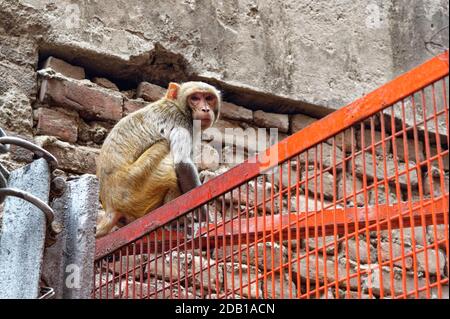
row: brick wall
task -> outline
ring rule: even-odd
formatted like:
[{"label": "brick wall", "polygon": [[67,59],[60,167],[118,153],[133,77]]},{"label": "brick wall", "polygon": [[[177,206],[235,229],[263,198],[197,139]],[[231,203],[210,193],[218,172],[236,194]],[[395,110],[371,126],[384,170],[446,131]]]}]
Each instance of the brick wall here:
[{"label": "brick wall", "polygon": [[[135,89],[120,91],[117,85],[108,79],[95,77],[87,80],[85,70],[61,60],[50,57],[38,72],[40,85],[39,98],[30,109],[20,107],[20,103],[10,108],[4,107],[2,125],[9,134],[23,137],[34,141],[52,153],[59,159],[60,166],[54,175],[64,179],[69,179],[82,174],[95,174],[96,160],[101,145],[114,124],[123,117],[162,97],[166,89],[147,82],[140,83]],[[239,129],[256,128],[278,128],[279,140],[302,129],[316,120],[304,114],[278,114],[255,111],[225,101],[220,119],[215,127],[224,134],[227,128]],[[206,181],[226,171],[238,163],[239,159],[233,158],[229,159],[238,146],[246,150],[245,156],[252,151],[241,136],[236,137],[235,143],[225,146],[220,153],[208,143],[212,138],[205,133],[203,147],[208,151],[206,157],[200,159],[198,165],[202,182]],[[397,159],[393,155],[394,146],[387,140],[384,153],[381,146],[374,149],[377,156],[387,155],[387,171],[393,170],[395,161],[399,167],[404,167],[406,163],[424,159],[425,155],[424,145],[420,140],[417,146],[418,154],[410,152],[409,158],[405,159],[403,153],[403,142],[400,138],[396,147]],[[362,237],[358,249],[356,241],[349,241],[347,250],[340,245],[328,253],[341,256],[347,252],[349,259],[355,261],[358,250],[361,264],[378,263],[377,254],[371,254],[370,261],[367,255],[367,245],[372,249],[378,246],[376,235],[368,243]],[[336,155],[338,159],[354,148],[361,148],[362,134],[365,141],[370,142],[372,137],[369,129],[342,132],[335,141],[337,146]],[[388,258],[391,249],[396,257],[400,253],[399,234],[395,230],[390,234],[383,231],[381,241],[382,260]],[[10,153],[0,159],[10,169],[32,160],[30,155],[14,147]],[[355,159],[355,168],[356,176],[346,174],[346,185],[356,185],[357,190],[362,187],[363,177],[363,162],[361,156]],[[434,242],[430,226],[424,238],[416,238],[422,234],[420,227],[415,233],[415,237],[411,238],[411,232],[403,234],[403,242],[408,246],[414,240],[418,246]],[[275,246],[270,248],[284,252],[276,255],[283,259],[287,258],[287,247],[295,249],[294,245],[299,245],[303,251],[307,246],[314,248],[315,242],[303,242],[287,244],[283,247]],[[407,200],[406,179],[400,179],[401,193],[399,198],[395,189],[389,188],[388,195],[392,202]],[[333,197],[333,175],[324,173],[324,199],[329,202]],[[323,144],[324,162],[331,162],[332,146],[331,139],[327,144]],[[366,177],[370,179],[379,174],[383,176],[383,167],[366,168]],[[442,274],[447,266],[444,247],[440,247],[437,255],[442,256],[442,261],[439,265]],[[337,194],[343,194],[343,173],[339,171],[337,175]],[[364,195],[358,195],[347,204],[361,206],[365,204]],[[448,156],[444,159],[445,179],[445,186],[448,192],[449,171]],[[414,191],[418,189],[419,177],[411,174],[410,184]],[[330,298],[338,294],[344,298],[344,291],[331,289],[327,293]],[[247,271],[254,275],[260,271],[260,265],[250,265]],[[448,230],[441,227],[437,231],[440,237],[448,236]],[[286,278],[275,277],[275,287],[279,289],[281,281],[290,280]],[[437,270],[435,258],[430,258],[428,267]],[[374,204],[374,197],[372,193],[368,194],[369,206]],[[439,176],[433,175],[432,180],[437,186],[440,182]],[[375,141],[381,140],[381,131],[375,131]],[[413,140],[406,140],[410,150],[415,148]],[[365,159],[365,165],[370,167],[372,154]],[[411,272],[411,261],[406,259],[406,270]],[[424,258],[418,258],[418,268],[423,267]],[[292,183],[287,178],[281,182],[284,187]],[[429,192],[429,183],[425,182],[423,186],[425,193]],[[422,180],[428,181],[428,172],[424,172]],[[402,286],[394,277],[394,287]],[[322,268],[318,270],[320,279],[324,276]],[[355,293],[357,287],[352,284],[351,293]],[[301,276],[307,275],[301,265]],[[13,119],[21,118],[20,126]],[[435,144],[429,151],[436,153]],[[320,253],[318,257],[323,265],[323,257]],[[230,203],[226,205],[238,205],[243,203]],[[251,248],[249,254],[254,253],[255,248]],[[387,197],[380,194],[381,201]],[[346,189],[347,193],[352,192],[352,188]],[[171,278],[160,278],[162,282]],[[399,271],[402,265],[395,265]],[[229,264],[225,269],[235,267]],[[391,283],[377,283],[387,286]],[[307,172],[301,171],[302,177]],[[393,246],[389,248],[389,240]],[[433,250],[432,257],[437,253]],[[414,280],[411,275],[408,280]],[[448,297],[448,285],[446,291]]]}]

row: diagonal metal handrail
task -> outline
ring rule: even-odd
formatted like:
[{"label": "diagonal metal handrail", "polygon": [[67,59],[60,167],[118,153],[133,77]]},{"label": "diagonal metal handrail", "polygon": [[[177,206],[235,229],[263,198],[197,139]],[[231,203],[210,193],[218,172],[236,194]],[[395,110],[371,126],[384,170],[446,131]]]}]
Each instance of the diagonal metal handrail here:
[{"label": "diagonal metal handrail", "polygon": [[[194,209],[258,176],[262,172],[271,168],[332,137],[359,122],[377,113],[431,84],[443,78],[449,74],[449,51],[435,57],[384,85],[363,97],[313,123],[302,130],[288,137],[254,158],[234,167],[227,172],[212,179],[206,183],[142,217],[126,226],[96,241],[96,260],[106,256],[110,253],[190,212]],[[273,154],[277,154],[277,158],[273,159]]]}]

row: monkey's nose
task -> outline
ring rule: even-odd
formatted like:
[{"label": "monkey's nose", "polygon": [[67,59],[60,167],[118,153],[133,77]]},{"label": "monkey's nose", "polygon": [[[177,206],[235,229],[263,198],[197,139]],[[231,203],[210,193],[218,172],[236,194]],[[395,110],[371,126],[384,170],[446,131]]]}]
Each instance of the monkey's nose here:
[{"label": "monkey's nose", "polygon": [[210,112],[209,111],[209,109],[207,108],[202,108],[202,111],[206,113]]}]

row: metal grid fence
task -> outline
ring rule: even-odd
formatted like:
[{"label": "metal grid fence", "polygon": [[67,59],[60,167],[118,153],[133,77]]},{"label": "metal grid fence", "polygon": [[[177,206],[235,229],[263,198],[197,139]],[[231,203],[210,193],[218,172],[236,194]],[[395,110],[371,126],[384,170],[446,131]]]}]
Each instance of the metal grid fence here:
[{"label": "metal grid fence", "polygon": [[[449,159],[448,52],[434,58],[364,97],[318,121],[259,155],[256,162],[246,162],[138,220],[97,241],[93,298],[372,298],[448,298],[449,272],[448,203]],[[262,172],[263,163],[277,153],[276,163]],[[202,220],[199,206],[207,207],[206,220]]]}]

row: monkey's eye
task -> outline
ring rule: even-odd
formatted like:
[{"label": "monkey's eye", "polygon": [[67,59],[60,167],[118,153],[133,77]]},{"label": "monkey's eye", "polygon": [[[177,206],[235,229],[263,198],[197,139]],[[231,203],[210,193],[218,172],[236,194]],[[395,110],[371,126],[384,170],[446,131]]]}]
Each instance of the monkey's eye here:
[{"label": "monkey's eye", "polygon": [[207,95],[206,97],[206,101],[210,102],[214,101],[215,97],[212,95]]},{"label": "monkey's eye", "polygon": [[200,97],[196,95],[190,97],[191,101],[196,102],[200,101]]}]

